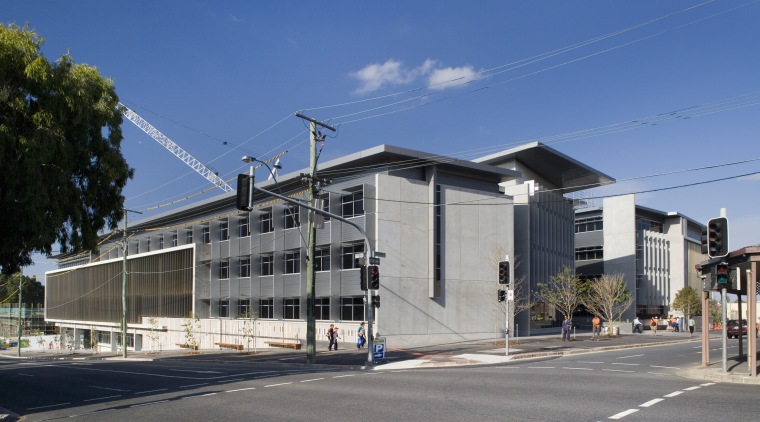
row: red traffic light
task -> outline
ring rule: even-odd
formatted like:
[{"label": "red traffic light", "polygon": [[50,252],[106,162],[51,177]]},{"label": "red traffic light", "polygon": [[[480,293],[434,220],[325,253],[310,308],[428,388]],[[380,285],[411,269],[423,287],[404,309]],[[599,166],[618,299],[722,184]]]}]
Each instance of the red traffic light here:
[{"label": "red traffic light", "polygon": [[719,284],[728,284],[729,277],[728,272],[728,267],[727,263],[720,263],[716,265],[716,282]]}]

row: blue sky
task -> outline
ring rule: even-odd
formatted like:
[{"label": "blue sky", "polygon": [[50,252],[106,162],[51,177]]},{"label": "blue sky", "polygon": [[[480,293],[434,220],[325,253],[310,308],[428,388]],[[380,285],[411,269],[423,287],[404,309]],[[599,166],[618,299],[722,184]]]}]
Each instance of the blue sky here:
[{"label": "blue sky", "polygon": [[[760,223],[757,194],[760,176],[734,177],[760,171],[760,79],[756,70],[760,67],[760,1],[732,1],[481,1],[477,2],[407,1],[359,2],[138,1],[134,2],[4,0],[0,22],[27,23],[46,39],[42,52],[51,60],[69,51],[76,62],[97,66],[102,74],[113,79],[121,100],[179,145],[227,179],[246,169],[240,158],[244,153],[265,159],[284,151],[283,172],[297,171],[308,166],[308,141],[303,122],[292,115],[297,111],[340,127],[337,134],[329,134],[320,162],[385,143],[469,160],[536,139],[618,180],[616,185],[591,190],[590,196],[654,190],[725,178],[729,180],[639,194],[637,204],[665,211],[677,211],[703,223],[726,207],[730,221],[731,249],[760,243]],[[126,189],[126,206],[152,215],[148,208],[198,192],[208,186],[205,180],[125,119],[123,153],[137,173]],[[36,265],[24,271],[41,277],[52,263],[39,256]],[[741,161],[747,162],[696,171],[687,170]]]}]

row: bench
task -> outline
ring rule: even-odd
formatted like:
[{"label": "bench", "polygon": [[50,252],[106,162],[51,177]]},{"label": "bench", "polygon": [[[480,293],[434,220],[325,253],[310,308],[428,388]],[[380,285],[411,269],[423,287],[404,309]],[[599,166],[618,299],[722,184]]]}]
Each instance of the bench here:
[{"label": "bench", "polygon": [[300,350],[301,348],[301,344],[299,343],[287,342],[269,341],[265,341],[264,343],[271,346],[276,347],[292,348],[295,350]]},{"label": "bench", "polygon": [[188,344],[184,343],[176,343],[177,346],[194,350],[198,351],[198,345],[194,345],[192,346]]},{"label": "bench", "polygon": [[221,348],[229,348],[237,350],[243,350],[243,346],[242,344],[228,343],[219,342],[213,343]]}]

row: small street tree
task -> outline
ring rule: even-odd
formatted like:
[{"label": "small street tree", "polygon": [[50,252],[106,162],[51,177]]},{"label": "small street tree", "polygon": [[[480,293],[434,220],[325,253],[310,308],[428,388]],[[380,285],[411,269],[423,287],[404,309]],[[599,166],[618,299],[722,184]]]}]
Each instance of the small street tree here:
[{"label": "small street tree", "polygon": [[[622,274],[614,274],[612,275],[604,274],[600,277],[589,281],[587,285],[588,290],[586,295],[582,298],[582,303],[590,313],[600,316],[604,320],[609,322],[609,326],[612,327],[614,322],[619,321],[626,310],[628,310],[633,303],[634,297],[628,290]],[[607,334],[612,335],[612,329]]]},{"label": "small street tree", "polygon": [[553,276],[546,282],[537,283],[537,290],[535,294],[538,299],[543,302],[559,311],[564,317],[570,319],[573,313],[582,303],[584,292],[584,288],[583,283],[577,275],[574,269],[565,265],[561,272]]},{"label": "small street tree", "polygon": [[687,286],[678,291],[671,306],[672,308],[683,312],[687,318],[691,316],[701,315],[701,300],[700,295],[696,290],[689,286]]},{"label": "small street tree", "polygon": [[246,348],[249,353],[250,351],[250,346],[252,342],[254,345],[254,353],[256,353],[255,338],[256,333],[255,330],[255,324],[258,318],[258,313],[254,311],[248,311],[238,317],[245,320],[242,329],[243,334],[243,338],[246,343]]},{"label": "small street tree", "polygon": [[188,317],[185,322],[182,326],[184,330],[185,336],[185,346],[189,348],[194,351],[198,350],[200,342],[200,339],[196,336],[196,332],[199,328],[200,323],[199,319],[195,317],[195,315],[191,313]]}]

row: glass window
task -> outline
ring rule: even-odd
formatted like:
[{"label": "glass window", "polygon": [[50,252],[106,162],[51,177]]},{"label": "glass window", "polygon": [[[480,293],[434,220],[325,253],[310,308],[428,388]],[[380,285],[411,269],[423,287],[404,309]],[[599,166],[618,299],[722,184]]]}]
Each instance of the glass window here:
[{"label": "glass window", "polygon": [[603,220],[602,216],[596,216],[594,217],[584,218],[580,218],[575,220],[575,233],[578,233],[603,230]]},{"label": "glass window", "polygon": [[259,216],[260,233],[268,233],[274,231],[272,217],[272,211],[263,211]]},{"label": "glass window", "polygon": [[250,257],[240,258],[239,268],[240,272],[239,270],[240,277],[250,277]]},{"label": "glass window", "polygon": [[251,318],[255,316],[252,314],[251,303],[251,299],[240,299],[238,303],[238,318]]},{"label": "glass window", "polygon": [[229,260],[222,260],[221,262],[220,260],[219,273],[219,278],[222,279],[229,279]]},{"label": "glass window", "polygon": [[356,244],[346,245],[341,247],[341,269],[352,269],[361,267],[359,264],[358,259],[355,258],[357,254],[362,254],[364,251],[364,243],[358,243]]},{"label": "glass window", "polygon": [[359,296],[360,297],[341,297],[341,320],[346,321],[364,321],[364,304],[363,297]]},{"label": "glass window", "polygon": [[273,271],[274,265],[273,267],[274,257],[270,254],[265,255],[260,255],[260,276],[273,276]]},{"label": "glass window", "polygon": [[219,317],[224,318],[228,318],[229,316],[229,299],[223,299],[219,301]]},{"label": "glass window", "polygon": [[284,209],[285,225],[286,229],[290,228],[294,228],[299,226],[299,206],[289,206]]},{"label": "glass window", "polygon": [[178,244],[178,234],[176,233],[175,232],[172,236],[172,247],[176,247]]},{"label": "glass window", "polygon": [[259,303],[259,310],[260,318],[269,319],[274,318],[273,312],[274,298],[268,298],[266,299],[261,299]]},{"label": "glass window", "polygon": [[329,248],[318,248],[320,249],[315,249],[314,266],[315,271],[330,271],[330,252]]},{"label": "glass window", "polygon": [[98,343],[109,344],[111,343],[111,333],[106,331],[98,331],[97,334],[97,339]]},{"label": "glass window", "polygon": [[192,228],[188,228],[186,232],[186,244],[192,244],[193,242],[193,232]]},{"label": "glass window", "polygon": [[[320,198],[321,202],[322,200],[322,210],[328,212],[330,212],[330,202],[329,197],[330,196],[326,195]],[[330,217],[326,215],[323,214],[324,221],[329,221]]]},{"label": "glass window", "polygon": [[202,239],[203,243],[207,244],[211,243],[210,238],[210,227],[208,226],[204,226],[203,228]]},{"label": "glass window", "polygon": [[149,237],[146,242],[146,252],[150,252],[151,250],[151,241]]},{"label": "glass window", "polygon": [[576,248],[575,253],[575,261],[594,260],[599,260],[604,258],[603,253],[603,246],[593,246],[589,247]]},{"label": "glass window", "polygon": [[242,237],[241,238],[250,236],[249,222],[249,218],[247,215],[242,218],[241,219],[239,225],[239,237]]},{"label": "glass window", "polygon": [[300,273],[300,251],[294,251],[290,252],[286,252],[284,256],[284,263],[285,265],[284,270],[284,274],[291,274]]},{"label": "glass window", "polygon": [[315,298],[315,307],[314,311],[316,320],[330,320],[330,297],[324,297],[322,298]]},{"label": "glass window", "polygon": [[346,218],[363,215],[364,214],[363,199],[363,192],[362,190],[345,195],[341,198],[341,206],[342,216]]},{"label": "glass window", "polygon": [[222,221],[220,225],[220,240],[223,241],[229,240],[229,232],[228,221]]},{"label": "glass window", "polygon": [[283,319],[300,319],[300,298],[284,298],[283,301]]},{"label": "glass window", "polygon": [[159,249],[163,249],[164,247],[164,236],[162,233],[159,237]]}]

